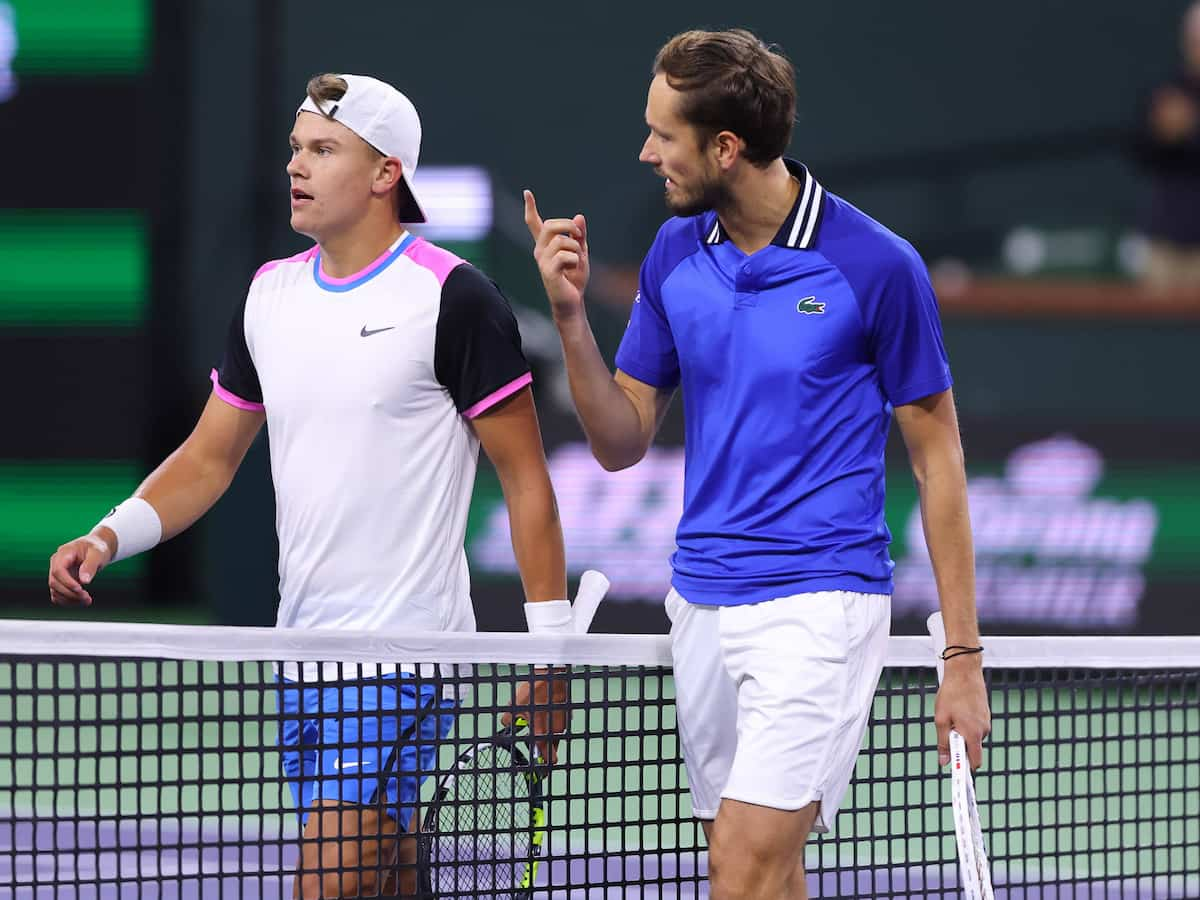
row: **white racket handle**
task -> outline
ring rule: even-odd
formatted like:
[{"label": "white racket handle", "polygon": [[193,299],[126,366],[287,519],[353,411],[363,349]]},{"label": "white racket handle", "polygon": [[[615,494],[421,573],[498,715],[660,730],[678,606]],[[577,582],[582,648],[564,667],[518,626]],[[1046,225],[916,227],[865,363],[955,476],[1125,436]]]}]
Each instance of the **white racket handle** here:
[{"label": "white racket handle", "polygon": [[952,785],[952,802],[963,892],[967,900],[994,900],[994,894],[970,768],[965,741],[957,731],[951,730],[949,738],[950,742]]},{"label": "white racket handle", "polygon": [[[973,781],[964,738],[952,728],[949,737],[952,786],[952,803],[963,893],[967,900],[995,900],[976,801]],[[939,686],[944,677],[944,664],[941,656],[947,643],[941,612],[935,612],[928,617],[926,624],[932,640]]]},{"label": "white racket handle", "polygon": [[946,638],[944,624],[941,612],[934,612],[927,619],[927,628],[931,638],[933,654],[934,653],[938,684],[942,684],[944,673],[944,663],[942,656],[946,646]]},{"label": "white racket handle", "polygon": [[587,570],[581,576],[577,593],[572,606],[572,628],[574,633],[581,634],[587,633],[600,603],[604,597],[610,585],[609,579],[597,570]]}]

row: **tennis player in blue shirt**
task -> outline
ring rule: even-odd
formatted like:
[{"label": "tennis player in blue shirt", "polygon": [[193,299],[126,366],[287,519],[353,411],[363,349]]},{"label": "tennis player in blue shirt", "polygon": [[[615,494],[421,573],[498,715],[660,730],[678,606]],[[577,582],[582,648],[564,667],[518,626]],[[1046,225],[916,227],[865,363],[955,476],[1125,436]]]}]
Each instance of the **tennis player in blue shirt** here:
[{"label": "tennis player in blue shirt", "polygon": [[887,648],[893,567],[884,515],[884,447],[894,413],[910,455],[950,645],[957,645],[936,703],[939,760],[946,763],[951,726],[965,737],[973,766],[979,764],[990,717],[979,653],[964,463],[935,298],[922,261],[911,246],[847,202],[826,192],[804,165],[784,157],[795,115],[795,78],[790,62],[745,30],[678,34],[657,55],[645,113],[649,134],[639,156],[665,181],[665,200],[672,214],[647,253],[614,378],[597,349],[583,306],[589,271],[585,218],[541,220],[532,192],[525,193],[525,215],[567,363],[572,393],[593,453],[609,471],[634,465],[645,455],[676,389],[682,391],[686,426],[685,498],[667,603],[675,668],[679,729],[696,813],[709,839],[712,898],[806,898],[802,851],[810,832],[829,831],[852,774]]}]

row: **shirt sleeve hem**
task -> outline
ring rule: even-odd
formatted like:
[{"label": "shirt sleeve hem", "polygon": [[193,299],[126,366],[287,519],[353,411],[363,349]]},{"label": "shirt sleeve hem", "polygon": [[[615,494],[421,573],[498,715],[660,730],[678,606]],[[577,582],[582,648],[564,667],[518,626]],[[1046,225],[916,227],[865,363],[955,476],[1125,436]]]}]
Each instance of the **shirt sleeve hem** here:
[{"label": "shirt sleeve hem", "polygon": [[649,370],[636,363],[632,363],[628,359],[622,360],[619,355],[616,361],[617,369],[638,380],[651,386],[662,389],[675,389],[679,383],[678,377],[670,378]]},{"label": "shirt sleeve hem", "polygon": [[465,418],[472,419],[477,417],[524,387],[532,383],[532,372],[527,372],[477,402],[462,413]]},{"label": "shirt sleeve hem", "polygon": [[209,375],[213,385],[214,392],[221,400],[236,408],[251,411],[265,411],[265,406],[261,403],[246,400],[238,396],[222,386],[219,381],[218,371],[214,368]]},{"label": "shirt sleeve hem", "polygon": [[887,398],[893,407],[909,404],[949,389],[953,385],[953,380],[948,373],[942,377],[905,385]]}]

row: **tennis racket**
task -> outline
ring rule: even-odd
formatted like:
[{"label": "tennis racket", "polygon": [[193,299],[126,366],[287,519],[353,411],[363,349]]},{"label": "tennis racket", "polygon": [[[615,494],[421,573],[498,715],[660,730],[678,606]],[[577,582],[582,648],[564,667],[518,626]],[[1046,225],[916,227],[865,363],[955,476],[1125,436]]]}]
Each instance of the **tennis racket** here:
[{"label": "tennis racket", "polygon": [[[994,892],[965,741],[959,733],[952,729],[949,735],[952,804],[963,894],[969,900],[994,900]],[[933,642],[939,686],[943,678],[944,668],[941,655],[946,645],[944,625],[940,613],[933,613],[926,622]]]},{"label": "tennis racket", "polygon": [[546,837],[546,800],[543,785],[548,771],[522,736],[528,724],[519,717],[508,728],[460,753],[453,770],[442,779],[422,824],[418,864],[423,899],[470,898],[485,896],[527,900],[531,895]]},{"label": "tennis racket", "polygon": [[[531,895],[546,842],[547,819],[545,783],[549,770],[526,733],[528,721],[518,715],[509,727],[461,752],[452,771],[442,778],[422,824],[418,861],[421,896],[428,899],[498,897],[527,900]],[[601,573],[589,570],[583,574],[572,608],[573,632],[585,634],[610,582]]]}]

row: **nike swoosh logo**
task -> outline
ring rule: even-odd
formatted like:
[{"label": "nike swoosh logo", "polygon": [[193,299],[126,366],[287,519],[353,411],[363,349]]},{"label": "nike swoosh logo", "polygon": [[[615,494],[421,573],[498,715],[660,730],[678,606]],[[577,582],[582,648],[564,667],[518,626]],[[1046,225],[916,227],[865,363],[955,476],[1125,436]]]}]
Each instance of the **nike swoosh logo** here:
[{"label": "nike swoosh logo", "polygon": [[393,329],[397,326],[390,326],[378,329],[368,330],[364,324],[360,332],[360,336],[365,338],[366,337]]},{"label": "nike swoosh logo", "polygon": [[334,764],[334,768],[339,770],[362,765],[362,761],[341,762],[340,760],[336,760]]}]

